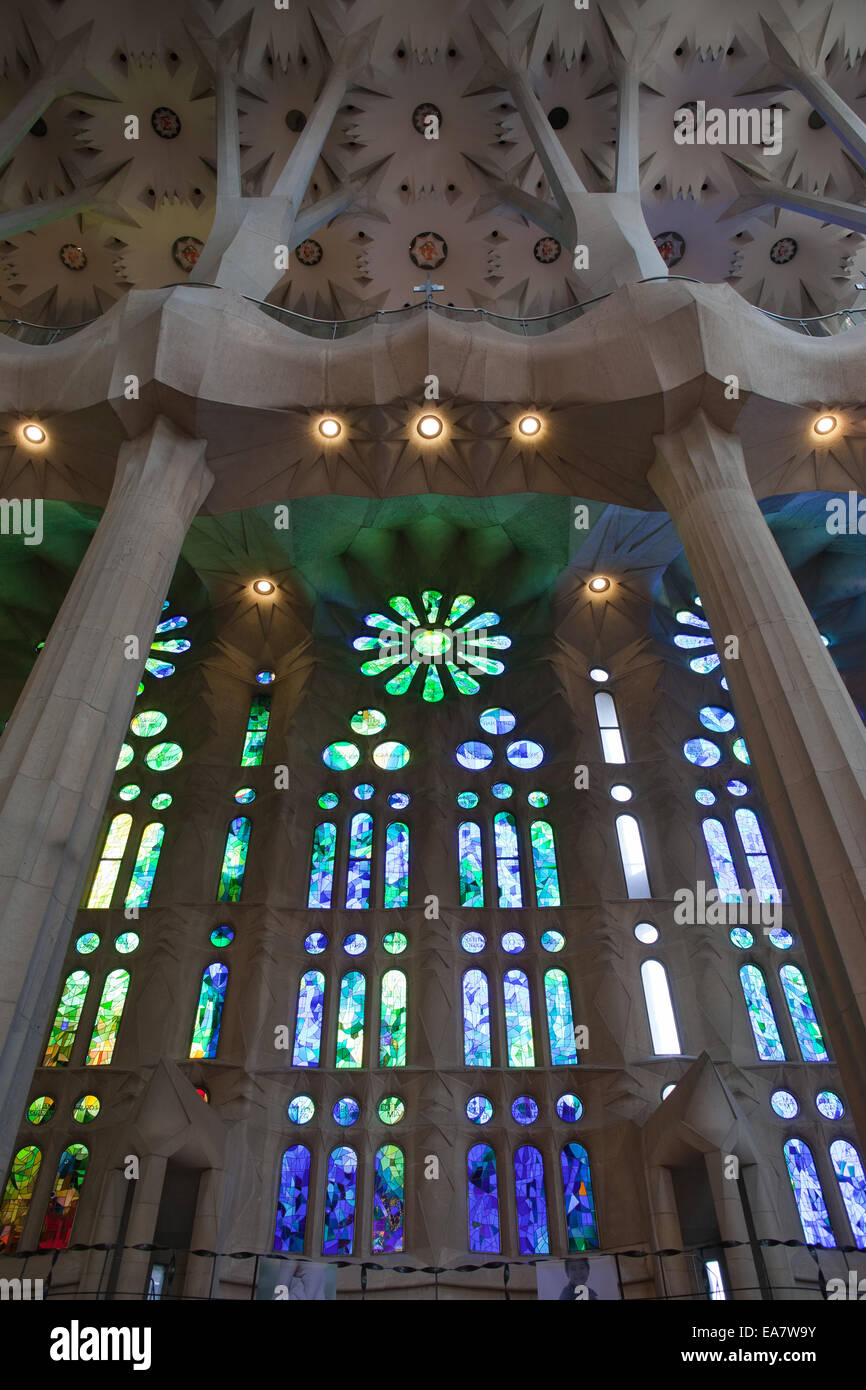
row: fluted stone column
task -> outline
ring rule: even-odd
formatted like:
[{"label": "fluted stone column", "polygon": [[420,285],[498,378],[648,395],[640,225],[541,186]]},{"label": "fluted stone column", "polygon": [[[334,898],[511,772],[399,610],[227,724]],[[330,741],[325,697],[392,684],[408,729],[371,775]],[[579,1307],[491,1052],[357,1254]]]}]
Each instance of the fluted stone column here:
[{"label": "fluted stone column", "polygon": [[[225,1171],[211,1168],[201,1171],[193,1229],[190,1240],[190,1251],[203,1250],[216,1251],[218,1247],[220,1222],[226,1178]],[[215,1259],[210,1256],[189,1254],[183,1293],[185,1298],[207,1299],[216,1285],[214,1274]]]},{"label": "fluted stone column", "polygon": [[[817,996],[861,1138],[866,1142],[866,1099],[861,1063],[866,1051],[866,731],[757,504],[748,480],[740,439],[718,428],[700,410],[680,432],[656,437],[657,458],[647,477],[676,524],[718,647],[752,761],[758,773],[784,864],[788,887],[801,909],[800,926]],[[739,659],[725,658],[725,638],[738,637]]]},{"label": "fluted stone column", "polygon": [[144,1299],[146,1291],[146,1280],[153,1252],[129,1247],[153,1244],[168,1159],[162,1154],[147,1154],[142,1157],[126,1237],[115,1297],[119,1299]]},{"label": "fluted stone column", "polygon": [[[0,1047],[0,1172],[5,1170],[53,1003],[59,974],[151,638],[189,525],[213,482],[204,461],[205,443],[182,434],[166,418],[158,417],[147,433],[121,447],[114,484],[103,516],[0,742]],[[131,636],[138,638],[138,655],[130,658]]]}]

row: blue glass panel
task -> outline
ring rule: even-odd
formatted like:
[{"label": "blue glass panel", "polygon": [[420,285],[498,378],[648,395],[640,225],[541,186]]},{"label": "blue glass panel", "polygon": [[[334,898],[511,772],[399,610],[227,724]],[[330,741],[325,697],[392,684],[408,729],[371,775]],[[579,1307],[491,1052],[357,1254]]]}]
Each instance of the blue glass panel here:
[{"label": "blue glass panel", "polygon": [[699,710],[700,722],[709,730],[716,733],[728,732],[735,727],[736,722],[732,713],[723,707],[715,706],[705,706]]},{"label": "blue glass panel", "polygon": [[701,824],[720,898],[724,902],[741,902],[742,898],[732,854],[726,833],[722,822],[713,818],[706,818]]},{"label": "blue glass panel", "polygon": [[561,1162],[568,1248],[569,1252],[581,1252],[599,1248],[599,1241],[595,1213],[589,1162],[586,1149],[575,1141],[564,1146],[561,1155]]},{"label": "blue glass panel", "polygon": [[409,829],[405,823],[392,823],[387,826],[386,833],[384,908],[405,908],[408,904],[409,848]]},{"label": "blue glass panel", "polygon": [[330,908],[332,901],[337,831],[336,824],[329,822],[318,824],[315,830],[311,860],[308,907],[313,908]]},{"label": "blue glass panel", "polygon": [[683,753],[688,760],[699,767],[711,766],[719,762],[721,756],[721,752],[718,746],[710,740],[702,738],[687,740],[683,747]]},{"label": "blue glass panel", "polygon": [[460,904],[465,907],[482,907],[484,903],[483,870],[481,836],[480,826],[473,822],[464,822],[459,826],[458,835]]},{"label": "blue glass panel", "polygon": [[761,900],[768,902],[781,902],[781,893],[772,870],[765,843],[757,817],[751,809],[740,808],[735,811],[735,819],[748,863],[754,886]]},{"label": "blue glass panel", "polygon": [[521,1254],[539,1255],[549,1253],[549,1243],[543,1161],[540,1152],[532,1146],[522,1146],[514,1153],[515,1189],[519,1250]]},{"label": "blue glass panel", "polygon": [[522,892],[518,853],[518,843],[514,816],[508,812],[498,812],[494,818],[494,825],[499,906],[517,908],[522,907]]},{"label": "blue glass panel", "polygon": [[380,1148],[375,1155],[374,1178],[373,1240],[372,1245],[373,1253],[397,1253],[403,1251],[404,1167],[403,1151],[395,1145],[389,1144]]},{"label": "blue glass panel", "polygon": [[347,874],[346,907],[350,909],[369,909],[373,828],[373,817],[367,812],[359,812],[351,819],[349,859]]},{"label": "blue glass panel", "polygon": [[352,1254],[356,1197],[357,1154],[350,1147],[340,1146],[332,1151],[328,1160],[326,1202],[323,1247],[323,1255]]},{"label": "blue glass panel", "polygon": [[496,1163],[495,1154],[489,1146],[478,1144],[470,1149],[468,1157],[468,1186],[469,1248],[473,1251],[492,1253],[499,1252],[499,1220]]},{"label": "blue glass panel", "polygon": [[578,1059],[569,986],[565,973],[558,968],[545,973],[544,982],[552,1066],[578,1064]]},{"label": "blue glass panel", "polygon": [[802,1140],[791,1138],[784,1144],[784,1154],[806,1243],[827,1248],[836,1248],[836,1243],[826,1206],[820,1181],[810,1149]]},{"label": "blue glass panel", "polygon": [[560,893],[553,832],[551,825],[545,821],[533,821],[530,827],[537,906],[542,907],[554,907],[560,905]]},{"label": "blue glass panel", "polygon": [[763,1060],[785,1061],[785,1055],[763,974],[753,963],[742,966],[739,972],[750,1021],[759,1058]]},{"label": "blue glass panel", "polygon": [[310,1165],[310,1151],[302,1145],[294,1145],[285,1151],[282,1160],[273,1251],[303,1253],[304,1238],[308,1204]]},{"label": "blue glass panel", "polygon": [[529,989],[527,977],[522,971],[512,970],[506,973],[504,979],[504,994],[508,1065],[514,1067],[531,1067],[535,1065]]},{"label": "blue glass panel", "polygon": [[830,1146],[830,1153],[837,1179],[857,1249],[866,1249],[866,1179],[862,1163],[856,1149],[847,1140],[837,1139]]},{"label": "blue glass panel", "polygon": [[362,1066],[365,989],[365,978],[360,972],[354,971],[343,977],[340,988],[337,1041],[336,1064],[337,1068],[358,1068]]},{"label": "blue glass panel", "polygon": [[809,1062],[830,1060],[827,1052],[803,974],[795,965],[784,965],[779,972],[787,1004],[803,1060]]},{"label": "blue glass panel", "polygon": [[491,1046],[489,994],[487,978],[483,971],[474,969],[464,972],[462,988],[463,1004],[464,1060],[466,1066],[488,1066],[492,1065]]},{"label": "blue glass panel", "polygon": [[478,741],[469,741],[457,746],[456,755],[458,763],[465,768],[473,770],[478,770],[487,766],[493,759],[493,750],[485,743]]},{"label": "blue glass panel", "polygon": [[293,1066],[319,1066],[324,1003],[325,975],[318,971],[309,971],[303,975],[300,984],[296,1020],[293,1059]]},{"label": "blue glass panel", "polygon": [[249,817],[236,817],[230,824],[227,836],[217,895],[217,902],[239,902],[245,872],[251,825]]},{"label": "blue glass panel", "polygon": [[221,963],[215,963],[207,967],[203,974],[190,1053],[191,1058],[212,1058],[216,1055],[228,978],[228,967]]}]

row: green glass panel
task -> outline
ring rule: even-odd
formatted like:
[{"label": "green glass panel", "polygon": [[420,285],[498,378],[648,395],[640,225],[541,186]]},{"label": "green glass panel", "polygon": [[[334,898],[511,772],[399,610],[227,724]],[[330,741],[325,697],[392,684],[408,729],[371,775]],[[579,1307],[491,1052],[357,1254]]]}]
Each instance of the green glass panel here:
[{"label": "green glass panel", "polygon": [[165,809],[172,805],[173,798],[170,793],[158,793],[151,800],[151,808],[159,810]]},{"label": "green glass panel", "polygon": [[410,752],[407,746],[399,742],[387,741],[376,747],[373,751],[373,760],[376,765],[384,770],[399,770],[406,766],[410,758]]},{"label": "green glass panel", "polygon": [[80,1097],[73,1105],[72,1114],[73,1120],[79,1123],[89,1123],[97,1118],[101,1107],[98,1097],[91,1094],[87,1094]]},{"label": "green glass panel", "polygon": [[68,1065],[90,979],[89,973],[83,971],[75,971],[69,975],[64,985],[61,997],[49,1037],[49,1041],[43,1061],[42,1066],[64,1066]]},{"label": "green glass panel", "polygon": [[89,954],[96,950],[100,944],[100,938],[98,934],[92,932],[84,934],[77,939],[75,943],[75,948],[78,953],[83,954]]},{"label": "green glass panel", "polygon": [[339,796],[333,792],[328,792],[319,796],[318,801],[318,805],[323,809],[332,809],[339,803]]},{"label": "green glass panel", "polygon": [[464,655],[464,660],[469,664],[489,675],[497,675],[502,673],[505,668],[503,662],[493,659],[474,654],[471,649],[467,648]]},{"label": "green glass panel", "polygon": [[140,943],[140,939],[137,933],[130,931],[119,934],[115,940],[115,949],[122,954],[129,954],[135,951],[138,947]]},{"label": "green glass panel", "polygon": [[154,878],[164,837],[164,826],[160,823],[150,823],[143,831],[125,903],[126,907],[142,908],[148,905]]},{"label": "green glass panel", "polygon": [[163,742],[152,746],[145,755],[145,762],[153,770],[161,772],[172,768],[180,762],[183,756],[183,750],[179,744],[171,742]]},{"label": "green glass panel", "polygon": [[34,1099],[27,1108],[27,1118],[29,1122],[35,1125],[44,1123],[51,1119],[56,1109],[56,1100],[52,1097],[45,1094]]},{"label": "green glass panel", "polygon": [[404,1103],[398,1097],[388,1096],[381,1100],[378,1107],[378,1115],[381,1122],[391,1125],[400,1121],[405,1113]]},{"label": "green glass panel", "polygon": [[241,766],[260,766],[262,761],[270,714],[270,696],[257,695],[252,702],[241,760]]},{"label": "green glass panel", "polygon": [[137,784],[128,784],[119,789],[117,794],[119,798],[125,801],[133,801],[140,795],[141,789]]},{"label": "green glass panel", "polygon": [[356,765],[360,757],[360,751],[355,744],[345,741],[337,741],[328,745],[322,752],[322,761],[330,769],[336,771],[347,771]]},{"label": "green glass panel", "polygon": [[251,823],[248,817],[237,817],[231,822],[227,836],[217,895],[217,902],[235,902],[240,899],[250,836]]},{"label": "green glass panel", "polygon": [[121,770],[130,764],[134,757],[134,749],[128,744],[123,742],[117,761],[115,770]]},{"label": "green glass panel", "polygon": [[379,1066],[406,1066],[406,977],[400,970],[387,971],[382,980]]},{"label": "green glass panel", "polygon": [[417,615],[409,599],[405,596],[399,595],[389,599],[390,606],[404,618],[408,620],[411,625],[417,626],[419,622]]},{"label": "green glass panel", "polygon": [[385,657],[373,659],[365,662],[361,665],[360,669],[363,674],[367,676],[374,676],[382,673],[389,669],[400,661],[400,654],[396,653]]},{"label": "green glass panel", "polygon": [[115,970],[108,975],[99,1004],[94,1028],[85,1060],[85,1065],[107,1065],[111,1063],[130,979],[128,970]]},{"label": "green glass panel", "polygon": [[422,594],[422,599],[424,606],[427,619],[431,624],[436,622],[443,595],[440,591],[431,590],[425,590]]},{"label": "green glass panel", "polygon": [[362,1067],[365,988],[365,977],[359,972],[350,972],[341,980],[338,1020],[336,1062],[336,1068],[358,1068]]},{"label": "green glass panel", "polygon": [[[145,663],[145,670],[149,673],[160,679],[168,678],[175,673],[175,667],[173,664],[160,661],[154,658],[148,658]],[[143,687],[140,687],[140,694]]]},{"label": "green glass panel", "polygon": [[350,723],[351,728],[354,733],[365,736],[373,735],[381,732],[387,726],[387,718],[381,711],[373,709],[360,709],[351,716]]},{"label": "green glass panel", "polygon": [[387,630],[393,632],[399,633],[401,629],[399,624],[397,624],[393,617],[384,615],[379,613],[371,613],[366,615],[364,621],[369,626]]},{"label": "green glass panel", "polygon": [[383,939],[383,946],[386,951],[391,954],[402,954],[407,948],[408,944],[408,940],[404,933],[398,931],[387,933]]},{"label": "green glass panel", "polygon": [[446,666],[452,677],[457,688],[461,693],[466,695],[479,693],[480,688],[480,684],[472,677],[451,661],[447,661]]},{"label": "green glass panel", "polygon": [[3,1254],[12,1255],[17,1248],[25,1223],[41,1163],[41,1151],[36,1146],[25,1146],[15,1154],[10,1173],[0,1204],[0,1230],[3,1234]]},{"label": "green glass panel", "polygon": [[394,695],[403,695],[409,687],[415,674],[421,662],[415,661],[404,667],[399,674],[391,678],[386,684],[385,688],[388,693]]},{"label": "green glass panel", "polygon": [[431,703],[439,701],[443,699],[444,693],[438,671],[435,666],[431,665],[428,668],[422,694],[424,700]]},{"label": "green glass panel", "polygon": [[467,595],[458,595],[453,601],[448,615],[445,621],[447,626],[451,626],[462,616],[474,606],[475,601],[474,597]]},{"label": "green glass panel", "polygon": [[140,713],[134,716],[130,723],[130,729],[133,734],[139,737],[151,737],[161,733],[168,723],[167,718],[161,711],[149,710]]},{"label": "green glass panel", "polygon": [[155,641],[151,643],[151,651],[168,652],[174,654],[179,654],[187,651],[190,647],[190,642],[185,639],[173,639],[165,641]]}]

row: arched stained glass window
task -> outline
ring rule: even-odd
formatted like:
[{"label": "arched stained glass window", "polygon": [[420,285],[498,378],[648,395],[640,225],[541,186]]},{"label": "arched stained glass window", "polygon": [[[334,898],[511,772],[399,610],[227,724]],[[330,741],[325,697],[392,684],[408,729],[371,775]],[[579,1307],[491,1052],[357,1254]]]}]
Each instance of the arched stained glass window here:
[{"label": "arched stained glass window", "polygon": [[463,1005],[464,1058],[466,1066],[492,1066],[489,994],[487,977],[481,970],[473,969],[464,972],[462,989]]},{"label": "arched stained glass window", "polygon": [[109,825],[103,850],[87,903],[87,908],[109,908],[132,823],[132,814],[123,813],[114,817]]},{"label": "arched stained glass window", "polygon": [[622,815],[616,818],[616,826],[621,859],[626,885],[628,898],[647,898],[651,896],[641,834],[637,820],[633,816]]},{"label": "arched stained glass window", "polygon": [[44,1066],[65,1066],[69,1064],[72,1049],[76,1035],[90,979],[88,972],[78,970],[71,973],[65,981],[42,1064]]},{"label": "arched stained glass window", "polygon": [[294,1040],[293,1066],[302,1067],[319,1066],[320,1060],[324,1003],[325,975],[319,971],[309,971],[302,976],[299,989]]},{"label": "arched stained glass window", "polygon": [[53,1188],[45,1215],[37,1248],[41,1250],[50,1249],[64,1250],[68,1246],[77,1209],[78,1200],[89,1160],[89,1153],[84,1145],[75,1143],[69,1146],[61,1155]]},{"label": "arched stained glass window", "polygon": [[529,988],[527,976],[520,970],[507,971],[504,978],[504,994],[508,1065],[512,1067],[533,1067],[535,1063]]},{"label": "arched stained glass window", "polygon": [[408,904],[409,870],[409,827],[403,823],[390,823],[386,831],[384,908],[405,908]]},{"label": "arched stained glass window", "polygon": [[487,1145],[480,1144],[472,1147],[468,1155],[468,1193],[469,1249],[473,1251],[494,1253],[500,1250],[499,1218],[495,1151]]},{"label": "arched stained glass window", "polygon": [[85,1060],[85,1065],[109,1065],[112,1060],[119,1026],[124,1008],[130,980],[129,972],[118,968],[107,976],[98,1008],[92,1036]]},{"label": "arched stained glass window", "polygon": [[681,1049],[670,990],[667,972],[662,963],[656,960],[645,960],[641,966],[641,976],[654,1053],[658,1055],[680,1055]]},{"label": "arched stained glass window", "polygon": [[549,1254],[548,1220],[542,1154],[533,1146],[522,1146],[516,1150],[514,1161],[517,1220],[519,1250],[521,1254]]},{"label": "arched stained glass window", "polygon": [[715,818],[707,818],[702,821],[702,829],[709,855],[720,899],[724,902],[738,902],[742,900],[740,885],[738,881],[732,854],[725,829],[721,821]]},{"label": "arched stained glass window", "polygon": [[251,826],[249,817],[236,817],[230,822],[226,842],[217,895],[217,902],[239,902],[245,872]]},{"label": "arched stained glass window", "polygon": [[380,1066],[406,1066],[406,1036],[407,986],[405,974],[398,970],[390,970],[382,977],[380,1024]]},{"label": "arched stained glass window", "polygon": [[219,961],[208,966],[203,974],[189,1058],[213,1059],[216,1055],[228,978],[228,967]]},{"label": "arched stained glass window", "polygon": [[241,766],[261,766],[269,721],[270,707],[270,696],[259,694],[253,699],[241,758]]},{"label": "arched stained glass window", "polygon": [[41,1152],[38,1147],[30,1145],[22,1148],[15,1154],[0,1206],[0,1254],[12,1255],[17,1249],[28,1213],[42,1158]]},{"label": "arched stained glass window", "polygon": [[126,907],[144,908],[148,905],[158,862],[164,837],[164,826],[158,822],[146,825],[143,831],[125,902]]},{"label": "arched stained glass window", "polygon": [[544,975],[545,996],[552,1065],[578,1064],[578,1059],[569,983],[565,972],[560,969],[551,969]]},{"label": "arched stained glass window", "polygon": [[739,974],[757,1050],[760,1060],[785,1060],[785,1055],[763,974],[757,966],[751,963],[741,967]]},{"label": "arched stained glass window", "polygon": [[332,1151],[328,1160],[326,1202],[323,1247],[323,1254],[352,1254],[353,1243],[356,1197],[357,1155],[351,1147],[341,1146]]},{"label": "arched stained glass window", "polygon": [[857,1248],[866,1250],[866,1176],[857,1150],[847,1140],[837,1139],[830,1146],[829,1150],[840,1191]]},{"label": "arched stained glass window", "polygon": [[335,858],[337,839],[337,828],[335,823],[325,822],[318,825],[315,830],[312,850],[308,902],[308,908],[330,908],[332,904]]},{"label": "arched stained glass window", "polygon": [[458,830],[459,874],[460,902],[462,907],[484,907],[484,893],[481,830],[479,824],[472,822],[462,822]]},{"label": "arched stained glass window", "polygon": [[370,892],[373,828],[373,817],[367,812],[359,812],[351,819],[349,858],[347,873],[346,898],[346,907],[350,909],[367,909],[370,905]]},{"label": "arched stained glass window", "polygon": [[565,1144],[561,1153],[561,1165],[566,1223],[567,1242],[569,1252],[580,1252],[597,1249],[599,1244],[588,1155],[586,1149],[577,1142]]},{"label": "arched stained glass window", "polygon": [[791,1138],[784,1144],[784,1154],[806,1243],[827,1248],[835,1248],[837,1243],[833,1233],[820,1181],[811,1151],[801,1139]]},{"label": "arched stained glass window", "polygon": [[781,892],[775,878],[762,832],[756,814],[751,809],[741,808],[735,811],[734,816],[746,856],[755,889],[761,901],[770,902],[782,902]]},{"label": "arched stained glass window", "polygon": [[542,907],[555,907],[560,905],[559,881],[553,832],[550,822],[539,820],[531,823],[530,831],[537,906]]},{"label": "arched stained glass window", "polygon": [[498,812],[494,818],[494,829],[499,906],[503,908],[519,908],[523,906],[517,835],[515,817],[509,812]]},{"label": "arched stained glass window", "polygon": [[803,1060],[809,1062],[830,1060],[826,1049],[804,976],[797,966],[789,964],[782,967],[779,972],[787,1005]]},{"label": "arched stained glass window", "polygon": [[308,1208],[311,1153],[304,1145],[296,1144],[285,1151],[282,1158],[273,1251],[303,1253],[305,1229]]},{"label": "arched stained glass window", "polygon": [[365,977],[359,972],[350,972],[341,980],[338,1018],[336,1068],[360,1068],[362,1064],[364,1025]]},{"label": "arched stained glass window", "polygon": [[375,1154],[374,1174],[373,1236],[372,1253],[398,1253],[404,1250],[404,1154],[397,1145],[388,1144],[381,1147]]}]

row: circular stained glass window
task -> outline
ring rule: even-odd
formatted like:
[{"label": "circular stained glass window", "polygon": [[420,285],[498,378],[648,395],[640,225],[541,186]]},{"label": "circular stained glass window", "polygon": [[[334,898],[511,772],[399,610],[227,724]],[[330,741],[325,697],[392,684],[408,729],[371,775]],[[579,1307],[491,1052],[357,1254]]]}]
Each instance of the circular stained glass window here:
[{"label": "circular stained glass window", "polygon": [[501,939],[501,944],[502,948],[506,953],[513,954],[522,952],[525,948],[525,937],[520,933],[515,931],[511,931],[504,934]]},{"label": "circular stained glass window", "polygon": [[610,788],[610,794],[613,799],[620,802],[625,802],[632,799],[633,793],[631,788],[623,784],[616,784]]},{"label": "circular stained glass window", "polygon": [[385,770],[398,770],[403,768],[408,764],[410,757],[410,751],[404,743],[388,741],[378,745],[373,751],[373,760],[377,766]]},{"label": "circular stained glass window", "polygon": [[793,944],[794,938],[788,931],[783,928],[774,928],[768,934],[768,938],[771,944],[778,949],[783,950],[790,949]]},{"label": "circular stained glass window", "polygon": [[553,953],[561,951],[565,944],[565,939],[562,933],[556,930],[546,930],[541,937],[541,944],[543,949],[548,952]]},{"label": "circular stained glass window", "polygon": [[712,766],[719,762],[721,757],[721,752],[718,746],[710,740],[699,738],[687,741],[683,747],[683,753],[690,762],[698,766]]},{"label": "circular stained glass window", "polygon": [[116,766],[116,770],[121,770],[130,764],[134,757],[134,750],[129,744],[123,743],[119,754]]},{"label": "circular stained glass window", "polygon": [[513,794],[513,787],[507,783],[496,783],[491,788],[492,794],[499,799],[509,799]]},{"label": "circular stained glass window", "polygon": [[735,796],[740,797],[746,795],[749,791],[748,785],[739,779],[733,779],[728,781],[726,785],[729,793]]},{"label": "circular stained glass window", "polygon": [[169,770],[178,764],[183,759],[183,750],[179,744],[171,742],[163,742],[152,746],[145,755],[145,762],[152,770],[159,771]]},{"label": "circular stained glass window", "polygon": [[131,931],[122,933],[116,937],[114,942],[115,948],[120,954],[130,954],[134,952],[140,944],[140,939],[137,933]]},{"label": "circular stained glass window", "polygon": [[117,794],[119,798],[125,801],[131,801],[136,799],[140,795],[141,787],[135,784],[128,784],[119,789]]},{"label": "circular stained glass window", "polygon": [[466,1105],[466,1114],[469,1120],[476,1124],[483,1125],[489,1122],[493,1114],[493,1104],[486,1096],[476,1095],[469,1098]]},{"label": "circular stained glass window", "polygon": [[736,927],[731,930],[729,934],[731,940],[735,947],[742,949],[749,949],[753,944],[754,939],[752,933],[744,928]]},{"label": "circular stained glass window", "polygon": [[374,786],[368,783],[364,783],[357,786],[353,789],[353,795],[360,800],[369,800],[374,796],[375,790]]},{"label": "circular stained glass window", "polygon": [[151,737],[157,735],[167,726],[167,717],[161,712],[155,711],[144,711],[133,717],[129,726],[132,733],[140,737]]},{"label": "circular stained glass window", "polygon": [[526,1125],[533,1123],[537,1119],[539,1111],[537,1103],[530,1097],[523,1096],[516,1099],[513,1103],[511,1109],[512,1116],[519,1124]]},{"label": "circular stained glass window", "polygon": [[478,804],[479,799],[476,793],[469,791],[465,791],[458,794],[457,800],[459,805],[465,809],[474,809]]},{"label": "circular stained glass window", "polygon": [[153,809],[159,810],[166,809],[171,806],[173,799],[170,793],[157,793],[151,800],[151,805]]},{"label": "circular stained glass window", "polygon": [[544,757],[544,750],[538,743],[528,740],[518,740],[508,745],[506,752],[507,760],[514,766],[521,769],[532,769],[540,765]]},{"label": "circular stained glass window", "polygon": [[356,765],[360,757],[359,749],[352,743],[344,741],[338,741],[330,744],[323,750],[321,755],[323,763],[332,770],[337,771],[348,770]]},{"label": "circular stained glass window", "polygon": [[396,955],[404,952],[407,948],[408,944],[408,940],[405,934],[396,930],[385,935],[382,942],[384,948],[388,953]]},{"label": "circular stained glass window", "polygon": [[273,683],[275,679],[275,673],[271,670],[262,670],[256,673],[256,681],[261,685],[267,685]]},{"label": "circular stained glass window", "polygon": [[360,735],[369,736],[380,733],[387,725],[387,718],[381,711],[373,709],[362,709],[355,712],[350,719],[350,725],[353,732]]},{"label": "circular stained glass window", "polygon": [[244,787],[237,790],[234,795],[235,801],[241,804],[249,804],[255,799],[256,793],[254,789],[249,787]]},{"label": "circular stained glass window", "polygon": [[589,674],[591,679],[598,683],[605,683],[609,678],[609,673],[606,669],[598,667],[590,669]]},{"label": "circular stained glass window", "polygon": [[89,1123],[97,1118],[101,1107],[99,1099],[95,1095],[87,1094],[80,1097],[74,1104],[72,1110],[72,1116],[75,1121],[81,1123]]},{"label": "circular stained glass window", "polygon": [[318,804],[321,809],[332,809],[339,803],[339,798],[337,794],[333,792],[328,792],[318,796]]},{"label": "circular stained glass window", "polygon": [[493,760],[493,750],[485,743],[474,740],[460,744],[456,751],[457,762],[466,769],[477,770],[487,767]]},{"label": "circular stained glass window", "polygon": [[567,1123],[573,1123],[580,1119],[583,1113],[583,1105],[579,1098],[573,1093],[566,1093],[559,1097],[556,1104],[556,1111],[560,1119]]},{"label": "circular stained glass window", "polygon": [[529,793],[528,797],[528,801],[530,805],[536,808],[543,808],[549,804],[549,798],[548,794],[542,791],[534,791]]},{"label": "circular stained glass window", "polygon": [[464,950],[472,954],[477,954],[484,950],[486,945],[486,939],[482,933],[475,931],[464,932],[461,938],[461,945]]},{"label": "circular stained glass window", "polygon": [[834,1092],[827,1090],[823,1090],[816,1095],[816,1105],[820,1114],[826,1118],[833,1120],[839,1120],[845,1115],[845,1109],[840,1097]]},{"label": "circular stained glass window", "polygon": [[695,791],[694,795],[697,802],[702,805],[707,806],[715,804],[716,800],[715,794],[710,789],[700,788]]},{"label": "circular stained glass window", "polygon": [[380,1101],[377,1112],[381,1122],[388,1125],[393,1125],[402,1119],[405,1113],[404,1103],[397,1096],[387,1096]]},{"label": "circular stained glass window", "polygon": [[403,792],[396,792],[389,795],[388,800],[388,804],[392,809],[401,810],[406,808],[410,803],[410,799],[409,795]]},{"label": "circular stained glass window", "polygon": [[772,1093],[770,1100],[771,1107],[778,1116],[787,1119],[791,1119],[797,1115],[799,1108],[798,1103],[794,1095],[785,1090],[777,1090]]},{"label": "circular stained glass window", "polygon": [[486,710],[480,715],[479,720],[480,727],[488,734],[503,734],[511,732],[516,724],[516,718],[511,711],[499,707],[495,707]]},{"label": "circular stained glass window", "polygon": [[315,1114],[315,1104],[310,1096],[303,1094],[293,1098],[287,1108],[288,1117],[291,1122],[298,1125],[308,1124]]},{"label": "circular stained glass window", "polygon": [[317,931],[309,934],[305,939],[304,944],[305,951],[309,954],[315,955],[323,953],[327,947],[328,939],[324,932]]},{"label": "circular stained glass window", "polygon": [[75,943],[75,948],[78,953],[83,954],[89,954],[96,950],[100,944],[100,938],[98,934],[92,932],[84,934],[77,939]]},{"label": "circular stained glass window", "polygon": [[723,733],[728,732],[735,727],[735,720],[734,715],[723,707],[715,706],[707,706],[700,709],[699,718],[704,727],[716,733]]},{"label": "circular stained glass window", "polygon": [[658,929],[652,923],[643,922],[636,925],[634,929],[634,934],[638,941],[646,945],[655,943],[659,937]]},{"label": "circular stained glass window", "polygon": [[226,925],[222,925],[217,927],[211,932],[210,937],[211,944],[218,948],[223,948],[228,946],[234,939],[235,934],[232,928]]},{"label": "circular stained glass window", "polygon": [[335,1103],[332,1113],[336,1123],[342,1126],[350,1126],[357,1121],[359,1113],[359,1103],[352,1098],[343,1097]]},{"label": "circular stained glass window", "polygon": [[56,1109],[56,1100],[52,1097],[45,1094],[34,1099],[27,1108],[27,1120],[34,1125],[45,1123],[51,1119]]},{"label": "circular stained glass window", "polygon": [[354,956],[362,954],[366,951],[367,945],[367,937],[360,933],[352,933],[346,937],[343,943],[343,948],[346,953]]},{"label": "circular stained glass window", "polygon": [[750,759],[745,742],[742,738],[737,738],[732,745],[732,750],[735,757],[744,764],[750,765]]}]

